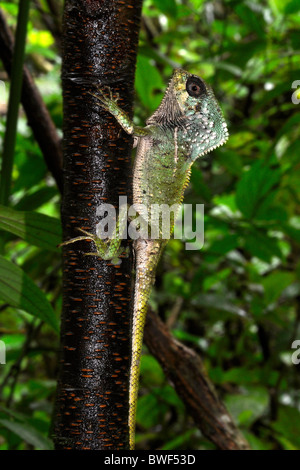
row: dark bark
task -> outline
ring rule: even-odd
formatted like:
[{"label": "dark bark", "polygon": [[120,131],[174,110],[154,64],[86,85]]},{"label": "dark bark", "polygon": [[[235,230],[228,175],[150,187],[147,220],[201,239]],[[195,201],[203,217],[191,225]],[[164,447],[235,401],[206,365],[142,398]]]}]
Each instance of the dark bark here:
[{"label": "dark bark", "polygon": [[[95,99],[87,91],[96,92],[91,84],[98,83],[101,87],[108,86],[120,95],[120,106],[132,116],[133,88],[141,6],[141,2],[134,0],[66,0],[64,13],[63,54],[62,74],[64,106],[64,195],[62,205],[62,221],[65,240],[78,236],[78,227],[94,233],[97,222],[96,209],[104,202],[118,206],[118,195],[129,195],[131,184],[131,156],[132,138],[122,131],[114,118],[102,110]],[[83,256],[87,252],[96,251],[93,242],[85,241],[64,247],[63,309],[61,328],[61,365],[59,373],[54,424],[54,438],[56,449],[66,449],[115,450],[128,448],[128,375],[130,356],[131,273],[132,269],[131,258],[124,258],[120,266],[116,266],[95,256]]]},{"label": "dark bark", "polygon": [[[25,65],[23,72],[23,82],[21,100],[30,126],[43,154],[47,166],[54,178],[61,192],[63,188],[62,165],[62,155],[61,142],[53,122],[38,90],[28,70]],[[14,43],[13,37],[5,19],[3,12],[0,9],[0,57],[7,72],[10,76]]]},{"label": "dark bark", "polygon": [[249,449],[249,445],[236,426],[221,400],[219,399],[212,383],[207,375],[205,368],[200,357],[192,350],[188,348],[178,341],[174,339],[164,324],[155,313],[150,310],[147,316],[145,332],[145,342],[151,352],[157,359],[163,368],[168,378],[185,404],[189,413],[193,418],[196,424],[205,436],[220,449],[225,450],[245,450]]}]

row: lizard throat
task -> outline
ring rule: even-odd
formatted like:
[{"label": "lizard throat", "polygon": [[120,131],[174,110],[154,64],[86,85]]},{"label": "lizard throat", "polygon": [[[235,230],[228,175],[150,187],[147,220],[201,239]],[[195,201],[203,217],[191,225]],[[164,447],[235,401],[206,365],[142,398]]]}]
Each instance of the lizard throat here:
[{"label": "lizard throat", "polygon": [[147,125],[151,125],[155,124],[160,126],[164,128],[169,128],[173,129],[177,127],[178,128],[183,128],[185,125],[186,119],[181,110],[173,90],[173,85],[171,81],[167,90],[158,109],[153,113],[147,121]]}]

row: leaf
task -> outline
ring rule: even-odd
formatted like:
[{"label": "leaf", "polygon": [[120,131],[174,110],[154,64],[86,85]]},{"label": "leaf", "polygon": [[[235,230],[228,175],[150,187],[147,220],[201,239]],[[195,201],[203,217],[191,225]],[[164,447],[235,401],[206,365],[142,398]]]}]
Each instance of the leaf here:
[{"label": "leaf", "polygon": [[57,245],[62,241],[60,220],[43,214],[28,211],[24,212],[14,210],[10,208],[0,205],[0,229],[10,232],[25,240],[30,244],[53,251],[58,251]]},{"label": "leaf", "polygon": [[214,254],[223,255],[236,248],[237,248],[238,244],[238,236],[235,234],[231,235],[232,234],[225,236],[214,241],[207,252]]},{"label": "leaf", "polygon": [[141,55],[139,55],[137,60],[136,77],[136,89],[139,96],[144,106],[145,106],[152,111],[157,108],[160,102],[161,98],[161,94],[154,94],[159,89],[161,90],[165,88],[161,77],[157,69],[151,62],[149,58]]},{"label": "leaf", "polygon": [[220,367],[210,370],[210,376],[214,382],[220,384],[227,383],[231,383],[244,385],[248,383],[248,384],[252,384],[259,380],[258,373],[256,370],[249,370],[245,367],[238,367],[232,368],[227,371],[223,371]]},{"label": "leaf", "polygon": [[203,178],[203,174],[200,170],[193,166],[192,168],[191,177],[190,181],[196,194],[197,194],[202,197],[205,201],[210,201],[212,198],[212,194],[210,189],[205,183]]},{"label": "leaf", "polygon": [[169,440],[166,441],[163,446],[160,447],[160,450],[167,450],[169,451],[175,449],[180,449],[187,448],[190,444],[192,437],[197,434],[197,429],[189,429],[189,430],[181,434],[177,437],[173,439]]},{"label": "leaf", "polygon": [[279,435],[290,443],[290,445],[297,449],[300,449],[300,413],[298,409],[294,407],[288,406],[280,406],[277,421],[271,424],[272,427]]},{"label": "leaf", "polygon": [[59,193],[55,187],[43,187],[32,193],[24,196],[14,207],[14,209],[20,211],[24,210],[28,211],[32,211],[37,209],[49,201]]},{"label": "leaf", "polygon": [[143,381],[145,384],[149,384],[151,386],[155,385],[159,385],[163,382],[164,378],[164,376],[163,371],[160,365],[153,356],[152,356],[148,354],[144,354],[141,361],[141,374],[143,377]]},{"label": "leaf", "polygon": [[234,175],[239,177],[242,173],[243,169],[242,162],[241,158],[237,152],[231,150],[225,149],[224,151],[220,152],[217,153],[217,159],[220,163],[221,165],[225,167],[228,172]]},{"label": "leaf", "polygon": [[284,289],[290,285],[296,279],[293,273],[284,272],[280,271],[274,271],[266,277],[262,279],[261,284],[263,285],[265,293],[264,294],[265,300],[268,305],[278,300],[280,296]]},{"label": "leaf", "polygon": [[167,405],[159,401],[155,394],[148,394],[143,396],[138,400],[137,413],[137,423],[145,429],[148,429],[160,422],[161,418],[167,411]]},{"label": "leaf", "polygon": [[245,248],[251,255],[256,257],[266,262],[271,262],[273,257],[282,258],[282,254],[280,249],[278,245],[277,239],[269,237],[261,231],[255,230],[253,228],[252,232],[247,233],[245,240]]},{"label": "leaf", "polygon": [[249,28],[251,32],[255,31],[258,37],[263,38],[265,37],[264,23],[262,15],[259,15],[257,11],[255,12],[248,6],[244,4],[238,4],[235,8],[236,13]]},{"label": "leaf", "polygon": [[243,394],[237,395],[228,395],[225,399],[225,403],[233,417],[240,425],[244,425],[249,426],[266,411],[268,407],[269,399],[268,393],[266,389],[262,387],[249,387],[244,390]]},{"label": "leaf", "polygon": [[29,444],[33,445],[35,448],[43,450],[52,450],[53,448],[52,442],[28,423],[22,423],[8,420],[4,419],[0,419],[0,424],[8,429],[17,435]]},{"label": "leaf", "polygon": [[295,127],[296,128],[298,127],[299,129],[300,117],[300,113],[298,113],[296,114],[291,116],[284,124],[281,128],[276,137],[276,140],[280,140],[279,139],[282,135],[286,134]]},{"label": "leaf", "polygon": [[18,176],[13,187],[14,193],[27,188],[29,190],[36,185],[40,184],[40,182],[45,176],[47,172],[47,168],[39,148],[36,142],[33,143],[28,137],[20,136],[17,141],[16,154],[15,162],[18,168]]},{"label": "leaf", "polygon": [[239,78],[241,77],[243,72],[241,68],[233,64],[231,64],[227,62],[220,61],[216,61],[214,64],[216,69],[219,69],[224,70],[228,72],[234,76]]},{"label": "leaf", "polygon": [[5,302],[14,307],[21,309],[46,322],[57,332],[59,331],[58,322],[55,313],[45,295],[25,273],[17,266],[11,262],[0,256],[0,298]]},{"label": "leaf", "polygon": [[282,226],[283,231],[290,237],[297,242],[300,243],[300,229],[297,228],[290,225],[284,224]]},{"label": "leaf", "polygon": [[217,310],[223,311],[238,315],[243,317],[247,313],[241,308],[228,299],[224,298],[224,295],[210,294],[202,294],[192,299],[192,304],[197,306],[209,308],[213,308]]},{"label": "leaf", "polygon": [[177,6],[175,0],[152,0],[154,5],[162,12],[169,16],[173,17],[175,18],[177,14]]},{"label": "leaf", "polygon": [[[280,179],[280,169],[272,169],[267,166],[261,161],[258,161],[252,165],[251,169],[244,174],[237,185],[236,200],[237,206],[242,213],[249,219],[255,218],[265,198],[268,193]],[[265,206],[263,210],[266,210]]]},{"label": "leaf", "polygon": [[245,437],[249,443],[252,450],[272,450],[272,445],[271,443],[259,438],[250,432],[249,432],[245,430],[243,433]]},{"label": "leaf", "polygon": [[292,0],[286,5],[284,10],[286,14],[293,14],[297,13],[300,9],[300,4],[299,0]]}]

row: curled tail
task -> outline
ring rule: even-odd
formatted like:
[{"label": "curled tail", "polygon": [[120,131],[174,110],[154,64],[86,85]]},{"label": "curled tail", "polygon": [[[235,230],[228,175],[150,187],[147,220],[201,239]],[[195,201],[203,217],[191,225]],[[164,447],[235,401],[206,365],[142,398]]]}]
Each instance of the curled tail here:
[{"label": "curled tail", "polygon": [[153,284],[154,284],[156,268],[162,251],[165,245],[162,240],[148,240],[140,239],[136,241],[135,249],[136,257],[136,274],[132,333],[131,363],[130,372],[129,395],[129,439],[130,449],[134,450],[135,436],[136,411],[137,405],[141,354],[143,341],[143,335],[148,306],[148,302]]}]

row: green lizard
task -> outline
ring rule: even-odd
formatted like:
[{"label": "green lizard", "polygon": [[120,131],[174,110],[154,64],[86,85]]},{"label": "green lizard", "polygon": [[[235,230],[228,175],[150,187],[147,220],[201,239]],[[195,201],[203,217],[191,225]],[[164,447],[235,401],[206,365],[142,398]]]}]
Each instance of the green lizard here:
[{"label": "green lizard", "polygon": [[[183,199],[184,191],[189,181],[191,166],[197,158],[224,144],[228,137],[227,127],[217,101],[210,87],[199,77],[180,69],[176,69],[159,107],[148,120],[145,128],[135,126],[125,112],[121,110],[111,94],[108,98],[104,92],[99,89],[99,95],[95,95],[104,109],[111,113],[126,132],[137,137],[137,151],[133,174],[133,205],[144,205],[148,214],[142,214],[147,226],[152,205],[157,204],[180,205]],[[141,237],[134,240],[136,274],[132,330],[132,349],[129,391],[129,439],[130,449],[134,449],[135,426],[141,352],[148,300],[154,283],[157,264],[170,236],[163,237],[161,222],[159,221],[158,238]],[[85,231],[83,235],[63,243],[68,244],[78,240],[91,239],[96,243],[97,253],[92,253],[104,259],[115,259],[121,253],[118,223],[114,235],[110,240],[104,240]],[[170,227],[172,234],[176,215],[173,214]]]}]

